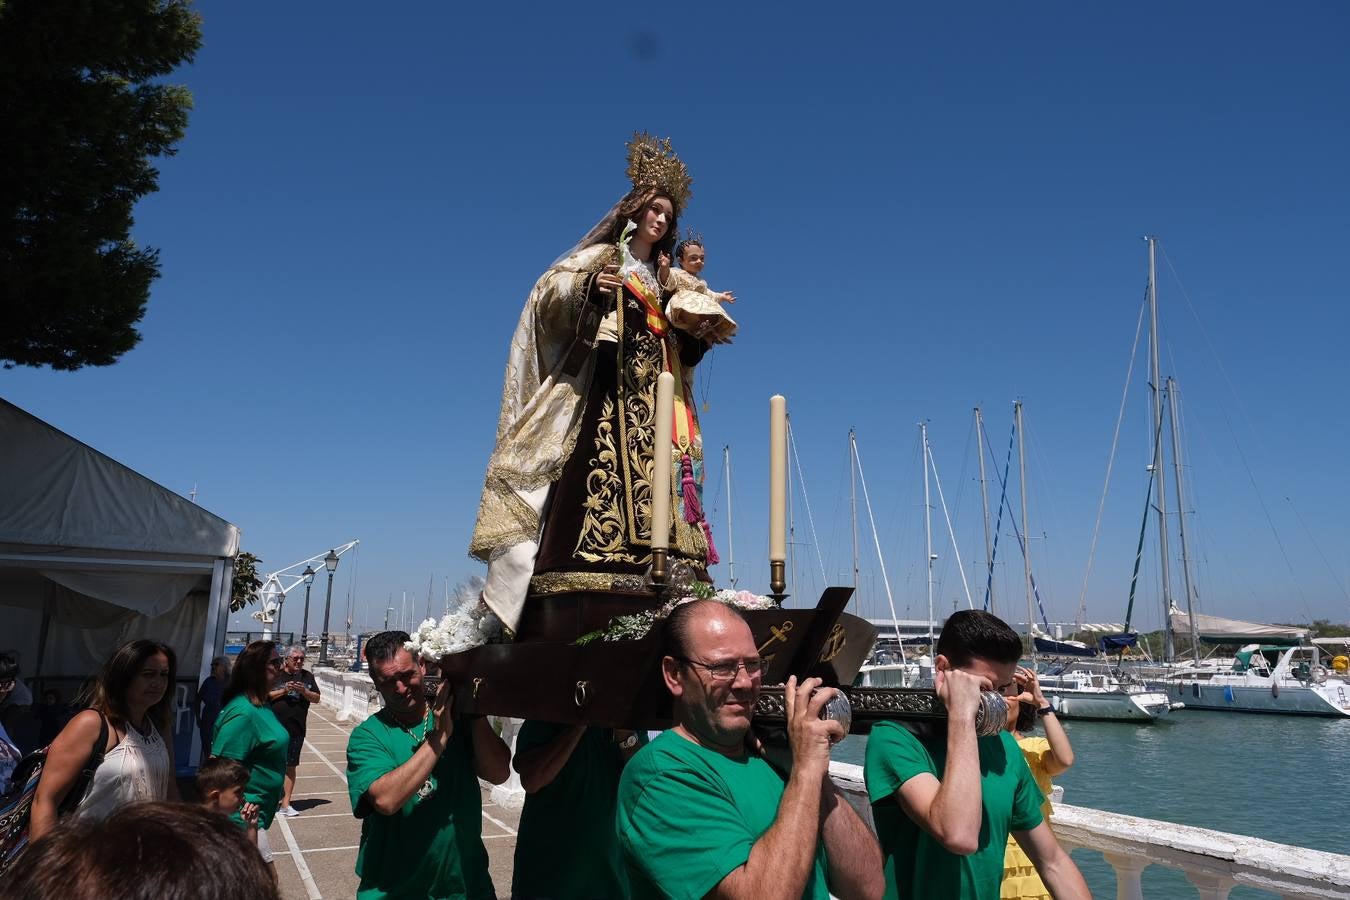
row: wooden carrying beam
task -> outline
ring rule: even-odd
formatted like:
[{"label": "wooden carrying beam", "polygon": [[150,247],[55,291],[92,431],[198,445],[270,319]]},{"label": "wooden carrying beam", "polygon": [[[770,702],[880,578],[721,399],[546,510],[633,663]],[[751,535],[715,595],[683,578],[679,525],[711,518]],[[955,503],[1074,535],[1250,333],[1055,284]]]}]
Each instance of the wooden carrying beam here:
[{"label": "wooden carrying beam", "polygon": [[[659,728],[669,726],[670,704],[660,673],[664,635],[660,624],[641,640],[595,641],[579,646],[574,641],[583,629],[596,627],[590,609],[614,610],[611,597],[577,595],[549,606],[550,628],[533,630],[554,639],[486,645],[444,659],[441,674],[453,681],[455,709],[458,713],[500,715],[561,723],[633,728]],[[828,685],[849,685],[870,653],[877,630],[863,619],[844,613],[851,588],[827,588],[815,609],[775,609],[744,612],[761,655],[770,661],[763,680],[766,684],[781,683],[790,675],[822,677]]]}]

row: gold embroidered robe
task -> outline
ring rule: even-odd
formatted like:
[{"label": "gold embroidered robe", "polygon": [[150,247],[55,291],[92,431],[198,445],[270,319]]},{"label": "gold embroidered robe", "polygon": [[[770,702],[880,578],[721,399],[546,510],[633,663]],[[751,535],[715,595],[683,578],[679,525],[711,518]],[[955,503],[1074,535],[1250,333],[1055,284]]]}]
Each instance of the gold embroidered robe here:
[{"label": "gold embroidered robe", "polygon": [[[702,343],[672,330],[664,341],[650,332],[627,291],[621,304],[592,290],[595,274],[617,256],[613,245],[603,244],[583,249],[547,271],[531,291],[510,346],[495,449],[490,460],[470,553],[490,564],[483,598],[509,629],[516,629],[533,574],[548,569],[536,581],[536,590],[609,589],[617,578],[631,585],[650,562],[650,489],[655,381],[667,352],[678,352],[690,361],[684,368],[684,396],[692,401],[692,366],[703,351]],[[672,554],[704,565],[708,544],[700,528],[683,522],[678,457],[672,480]],[[698,439],[689,450],[701,482],[702,448]],[[540,560],[541,527],[547,559]]]}]

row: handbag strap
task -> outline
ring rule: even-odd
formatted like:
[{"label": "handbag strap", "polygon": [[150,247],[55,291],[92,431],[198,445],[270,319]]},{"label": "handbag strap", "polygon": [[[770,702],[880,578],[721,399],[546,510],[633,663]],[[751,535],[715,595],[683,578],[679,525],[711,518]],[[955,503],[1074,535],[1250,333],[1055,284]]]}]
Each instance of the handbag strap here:
[{"label": "handbag strap", "polygon": [[105,757],[109,726],[106,716],[100,710],[100,730],[96,742],[92,745],[90,755],[86,763],[83,773],[86,778],[91,779]]}]

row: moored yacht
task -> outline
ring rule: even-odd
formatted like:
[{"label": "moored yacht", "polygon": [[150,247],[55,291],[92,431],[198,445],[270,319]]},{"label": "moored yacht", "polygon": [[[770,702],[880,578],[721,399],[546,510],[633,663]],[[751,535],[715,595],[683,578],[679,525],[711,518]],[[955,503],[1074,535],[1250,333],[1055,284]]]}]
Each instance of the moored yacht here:
[{"label": "moored yacht", "polygon": [[1149,689],[1142,682],[1099,667],[1094,668],[1074,662],[1039,675],[1038,680],[1047,699],[1061,718],[1121,721],[1152,722],[1166,715],[1176,706],[1165,693]]},{"label": "moored yacht", "polygon": [[1170,698],[1185,702],[1187,708],[1262,713],[1335,717],[1350,716],[1350,683],[1328,670],[1319,647],[1264,644],[1249,644],[1242,647],[1229,665],[1220,660],[1185,664],[1147,682],[1150,688],[1162,691]]},{"label": "moored yacht", "polygon": [[911,688],[933,686],[933,673],[931,657],[924,655],[915,660],[906,659],[901,648],[891,645],[877,647],[859,672],[854,684],[861,687]]}]

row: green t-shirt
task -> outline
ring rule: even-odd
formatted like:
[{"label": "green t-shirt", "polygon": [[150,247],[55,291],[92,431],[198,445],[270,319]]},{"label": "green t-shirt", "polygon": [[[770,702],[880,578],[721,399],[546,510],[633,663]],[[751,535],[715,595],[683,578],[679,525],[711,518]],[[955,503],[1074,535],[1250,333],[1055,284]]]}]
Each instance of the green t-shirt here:
[{"label": "green t-shirt", "polygon": [[451,739],[428,780],[433,788],[427,797],[416,791],[396,814],[382,815],[374,811],[364,796],[373,782],[410,760],[424,736],[423,723],[405,729],[384,709],[355,727],[347,746],[347,780],[354,815],[363,821],[355,872],[361,878],[357,896],[363,900],[443,900],[461,898],[492,900],[496,896],[488,871],[488,857],[482,840],[481,795],[473,763],[472,718],[457,717]]},{"label": "green t-shirt", "polygon": [[[782,777],[760,757],[732,759],[694,743],[673,731],[664,732],[627,763],[620,781],[616,825],[633,898],[701,898],[749,858],[754,843],[774,824],[785,785]],[[802,898],[828,898],[825,852],[818,844],[814,867]]]},{"label": "green t-shirt", "polygon": [[[525,799],[516,840],[512,896],[558,900],[617,900],[629,897],[615,826],[616,798],[624,759],[610,729],[588,728],[553,781]],[[571,727],[527,720],[516,738],[516,754],[545,746]],[[638,734],[639,742],[645,742],[645,734]]]},{"label": "green t-shirt", "polygon": [[[244,800],[259,805],[259,829],[268,829],[275,815],[282,792],[289,739],[289,735],[268,706],[256,706],[243,694],[234,697],[221,711],[215,723],[211,755],[238,760],[249,770],[249,779],[244,792]],[[238,825],[243,826],[242,819],[237,811],[231,816]]]},{"label": "green t-shirt", "polygon": [[1004,855],[1009,832],[1033,829],[1043,821],[1039,806],[1043,797],[1014,739],[1009,732],[978,739],[983,811],[978,850],[967,857],[951,853],[906,815],[895,792],[912,777],[927,772],[942,780],[946,759],[946,736],[920,740],[896,722],[879,722],[873,727],[868,740],[865,764],[865,778],[884,861],[887,900],[998,900],[1004,867]]}]

